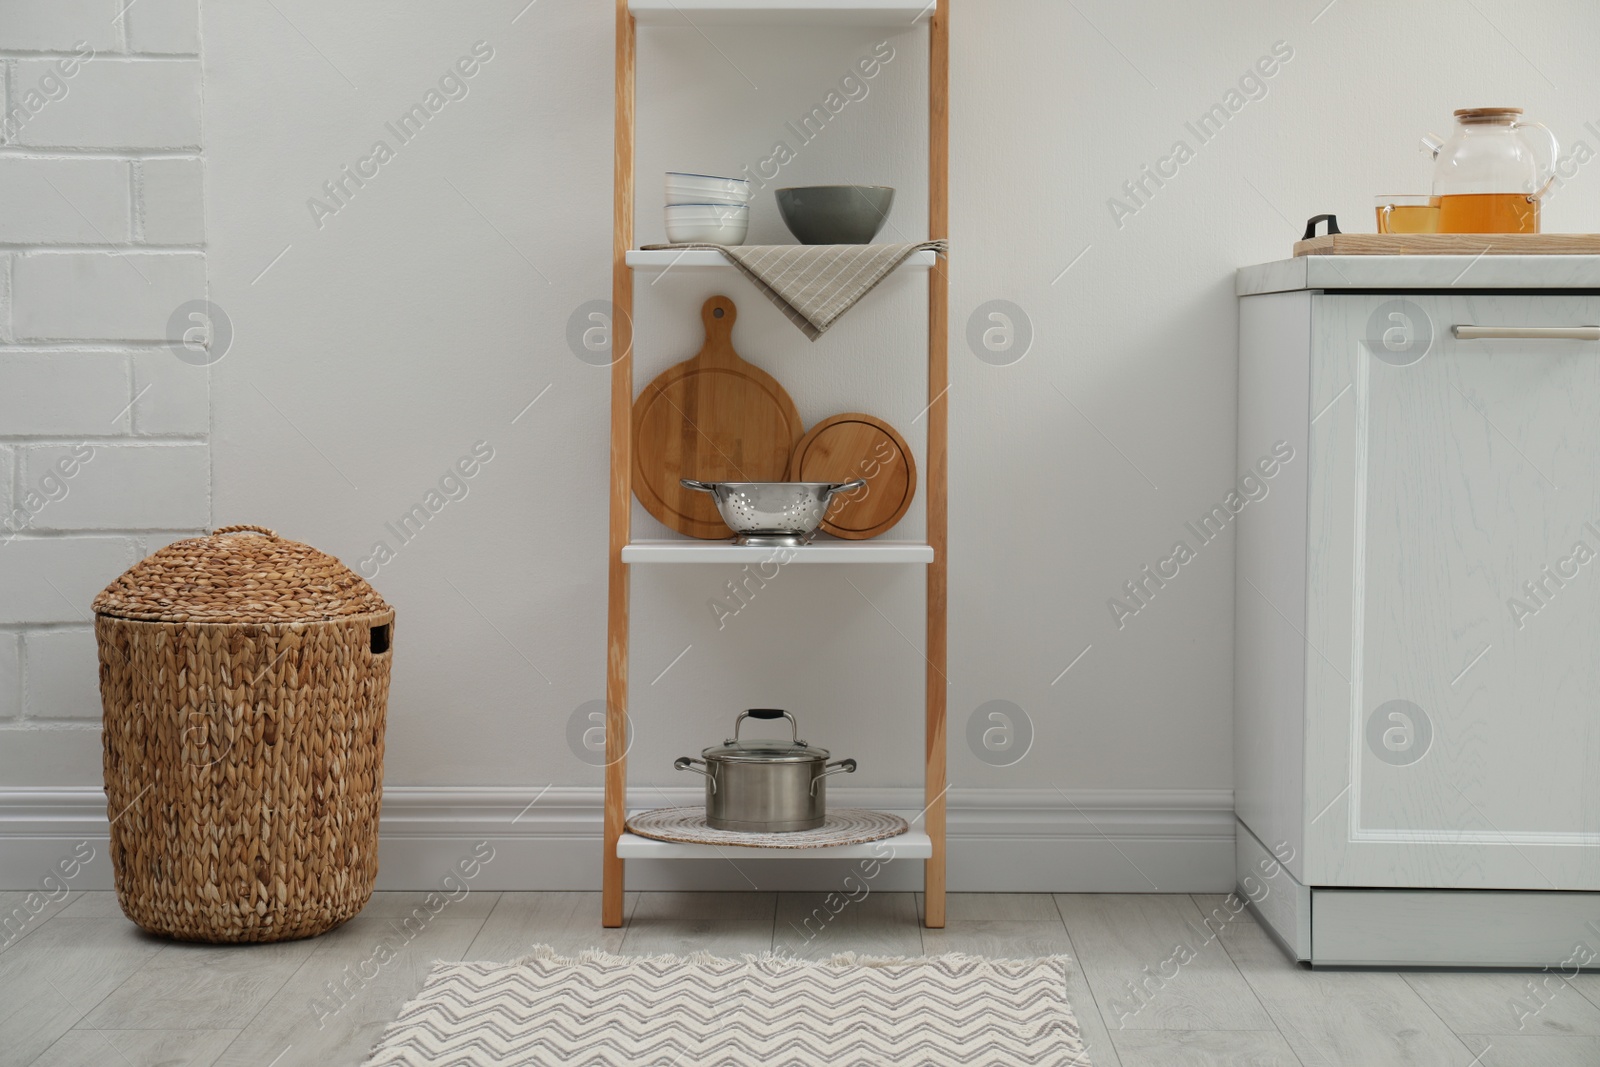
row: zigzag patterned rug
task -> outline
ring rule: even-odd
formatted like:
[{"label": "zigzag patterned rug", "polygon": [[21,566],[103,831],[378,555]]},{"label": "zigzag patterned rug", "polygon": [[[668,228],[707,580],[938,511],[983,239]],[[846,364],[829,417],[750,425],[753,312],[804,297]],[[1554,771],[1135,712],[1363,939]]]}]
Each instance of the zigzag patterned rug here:
[{"label": "zigzag patterned rug", "polygon": [[533,955],[513,963],[440,963],[380,1040],[366,1067],[509,1067],[513,1065],[604,1065],[608,1067],[785,1067],[920,1065],[1090,1067],[1068,1000],[1061,957],[1004,961],[958,955],[896,959],[841,956],[818,963],[771,955],[730,959],[704,955],[628,957],[592,951],[567,959],[540,945]]}]

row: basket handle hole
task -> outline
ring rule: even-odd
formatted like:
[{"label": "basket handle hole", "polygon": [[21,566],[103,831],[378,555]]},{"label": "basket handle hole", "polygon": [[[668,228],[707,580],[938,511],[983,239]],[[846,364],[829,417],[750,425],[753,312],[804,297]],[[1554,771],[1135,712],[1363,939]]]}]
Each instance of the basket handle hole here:
[{"label": "basket handle hole", "polygon": [[391,627],[389,623],[371,627],[370,634],[370,645],[371,653],[375,655],[386,653],[390,650]]}]

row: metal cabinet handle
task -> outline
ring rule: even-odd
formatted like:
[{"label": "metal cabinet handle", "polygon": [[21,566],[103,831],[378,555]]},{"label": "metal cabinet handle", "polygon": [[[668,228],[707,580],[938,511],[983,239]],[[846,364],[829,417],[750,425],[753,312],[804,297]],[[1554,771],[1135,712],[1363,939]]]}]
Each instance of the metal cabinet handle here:
[{"label": "metal cabinet handle", "polygon": [[1456,325],[1452,327],[1452,334],[1460,340],[1483,339],[1562,339],[1595,341],[1600,340],[1600,326],[1554,327],[1506,327],[1463,325]]}]

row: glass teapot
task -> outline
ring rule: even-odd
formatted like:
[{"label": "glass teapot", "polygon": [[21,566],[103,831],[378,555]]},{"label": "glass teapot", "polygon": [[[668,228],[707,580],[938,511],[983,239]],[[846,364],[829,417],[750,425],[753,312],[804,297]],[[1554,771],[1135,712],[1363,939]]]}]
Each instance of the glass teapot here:
[{"label": "glass teapot", "polygon": [[1560,146],[1551,131],[1540,123],[1521,120],[1521,108],[1473,108],[1454,111],[1456,126],[1447,142],[1429,134],[1422,143],[1436,158],[1432,192],[1439,206],[1438,233],[1536,233],[1540,231],[1539,204],[1553,180]]}]

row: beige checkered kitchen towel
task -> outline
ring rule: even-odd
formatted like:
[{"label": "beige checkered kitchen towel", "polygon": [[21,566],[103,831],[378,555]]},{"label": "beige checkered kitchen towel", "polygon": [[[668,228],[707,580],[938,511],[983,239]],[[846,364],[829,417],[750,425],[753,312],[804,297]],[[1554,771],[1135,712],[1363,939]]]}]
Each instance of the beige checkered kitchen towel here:
[{"label": "beige checkered kitchen towel", "polygon": [[711,244],[645,245],[650,250],[715,249],[737,267],[813,341],[906,258],[918,250],[930,249],[942,255],[948,247],[945,239],[913,243],[818,245],[757,245],[727,246]]}]

